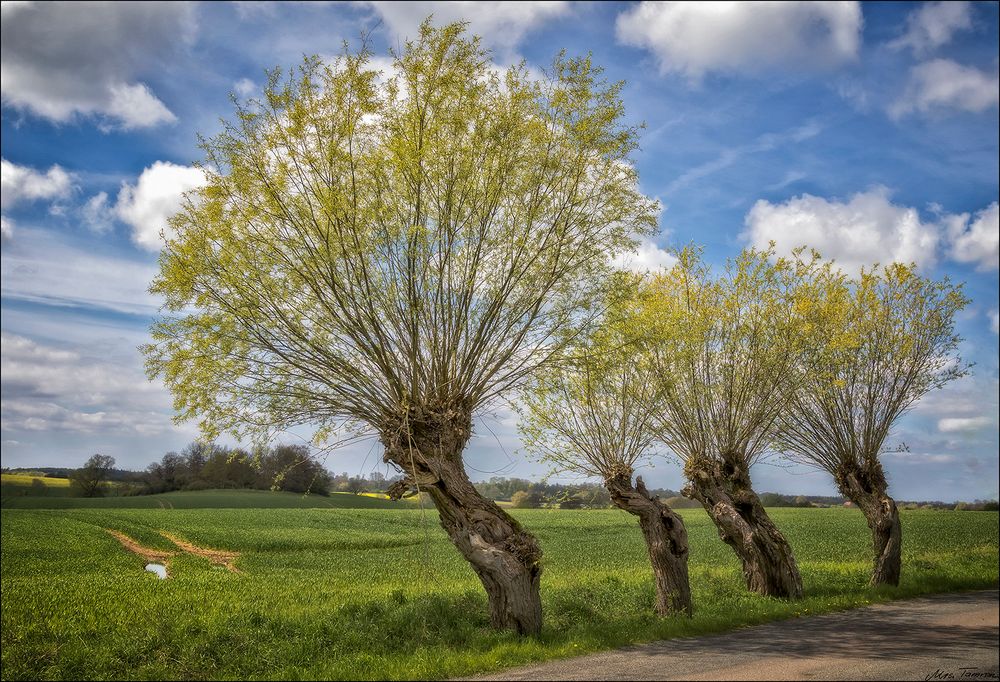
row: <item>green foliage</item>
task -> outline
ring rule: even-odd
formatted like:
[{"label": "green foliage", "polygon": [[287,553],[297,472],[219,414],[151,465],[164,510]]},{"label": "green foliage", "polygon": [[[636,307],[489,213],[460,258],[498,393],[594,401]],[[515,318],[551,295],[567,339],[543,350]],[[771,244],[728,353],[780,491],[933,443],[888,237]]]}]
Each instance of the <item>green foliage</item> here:
[{"label": "green foliage", "polygon": [[[761,597],[742,590],[739,560],[719,541],[714,527],[702,510],[683,510],[691,548],[690,568],[695,607],[693,619],[659,619],[650,610],[654,590],[643,538],[632,518],[616,510],[527,510],[515,512],[519,521],[545,541],[546,569],[542,593],[547,622],[539,639],[492,631],[478,578],[453,548],[431,512],[339,509],[81,509],[58,511],[3,510],[0,552],[2,679],[436,679],[467,676],[512,666],[667,637],[688,636],[918,594],[997,586],[998,514],[904,511],[903,579],[899,589],[867,589],[871,541],[862,515],[854,509],[774,509],[773,518],[795,548],[808,596],[797,603]],[[164,530],[199,545],[241,552],[238,575],[216,569],[205,559],[183,555],[172,560],[170,580],[159,580],[142,570],[143,561],[127,552],[102,528],[114,528],[153,548],[173,548],[157,531]]]},{"label": "green foliage", "polygon": [[515,408],[518,412],[521,439],[529,453],[553,466],[553,473],[570,472],[608,480],[623,477],[630,481],[636,462],[652,457],[657,434],[655,427],[664,409],[661,403],[665,390],[649,360],[640,353],[627,311],[639,281],[637,276],[619,272],[613,278],[600,323],[575,339],[554,362],[535,374],[524,387]]},{"label": "green foliage", "polygon": [[174,217],[152,290],[164,297],[169,314],[152,327],[153,343],[143,348],[150,377],[161,377],[172,392],[179,419],[197,419],[207,437],[229,430],[242,439],[269,440],[275,431],[305,424],[316,426],[317,443],[344,429],[395,433],[406,428],[412,406],[469,414],[508,389],[541,363],[586,319],[606,282],[610,256],[656,228],[656,203],[640,193],[628,155],[635,149],[637,129],[623,124],[622,83],[606,83],[588,58],[556,57],[547,80],[535,81],[524,64],[496,74],[478,38],[466,37],[462,23],[434,29],[428,20],[395,57],[392,69],[379,78],[366,51],[345,52],[330,65],[311,57],[286,78],[275,70],[260,101],[237,102],[235,120],[224,123],[223,133],[203,141],[207,186],[188,195],[184,208]]},{"label": "green foliage", "polygon": [[102,495],[104,491],[104,485],[108,481],[111,471],[114,467],[115,461],[113,457],[99,454],[95,454],[88,459],[82,468],[74,470],[70,475],[71,486],[83,497],[97,497]]},{"label": "green foliage", "polygon": [[678,261],[672,269],[655,274],[642,286],[633,327],[665,392],[664,409],[660,414],[659,435],[667,446],[688,465],[706,460],[722,459],[746,469],[767,449],[777,415],[785,408],[796,385],[794,369],[800,339],[795,308],[799,284],[812,265],[795,263],[774,256],[773,250],[747,249],[728,261],[723,272],[715,275],[704,261],[700,249],[689,247],[678,253]]},{"label": "green foliage", "polygon": [[895,421],[925,394],[969,373],[958,354],[960,338],[954,331],[955,316],[969,303],[960,286],[945,278],[939,281],[921,276],[914,265],[895,263],[882,267],[874,266],[853,279],[830,267],[814,269],[800,287],[796,305],[802,340],[796,370],[798,386],[790,409],[783,413],[775,444],[794,459],[828,470],[842,486],[844,476],[856,473],[884,485],[879,459]]}]

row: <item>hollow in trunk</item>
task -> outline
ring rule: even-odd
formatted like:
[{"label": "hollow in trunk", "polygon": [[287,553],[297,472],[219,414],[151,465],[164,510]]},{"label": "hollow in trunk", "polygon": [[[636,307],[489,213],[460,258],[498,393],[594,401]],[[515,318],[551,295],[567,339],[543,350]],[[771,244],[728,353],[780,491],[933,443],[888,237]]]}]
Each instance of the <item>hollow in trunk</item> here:
[{"label": "hollow in trunk", "polygon": [[641,478],[637,478],[634,487],[631,481],[631,470],[606,479],[605,484],[615,505],[637,517],[645,540],[653,571],[656,590],[655,612],[661,616],[680,614],[691,616],[692,604],[688,572],[688,549],[687,534],[682,518],[656,497],[649,494]]},{"label": "hollow in trunk", "polygon": [[802,597],[802,581],[791,548],[783,535],[767,514],[753,489],[746,467],[729,459],[715,460],[702,459],[689,462],[685,469],[688,479],[682,494],[700,502],[715,524],[722,540],[732,547],[742,562],[744,578],[748,589],[762,595],[796,599]]},{"label": "hollow in trunk", "polygon": [[885,585],[898,586],[901,573],[901,528],[898,510],[894,500],[887,493],[887,483],[880,463],[876,459],[872,463],[863,465],[852,461],[845,462],[835,474],[839,490],[863,512],[873,537],[874,563],[869,585],[876,586]]},{"label": "hollow in trunk", "polygon": [[501,629],[511,629],[521,634],[536,634],[540,632],[542,620],[540,592],[541,550],[535,538],[514,519],[495,504],[478,493],[466,474],[462,459],[462,452],[471,434],[471,415],[458,410],[410,408],[405,420],[394,429],[383,431],[381,439],[385,449],[384,460],[394,464],[404,472],[404,479],[390,488],[389,496],[397,499],[421,491],[429,494],[439,513],[440,521],[452,542],[471,565],[483,584],[489,600],[492,626]]}]

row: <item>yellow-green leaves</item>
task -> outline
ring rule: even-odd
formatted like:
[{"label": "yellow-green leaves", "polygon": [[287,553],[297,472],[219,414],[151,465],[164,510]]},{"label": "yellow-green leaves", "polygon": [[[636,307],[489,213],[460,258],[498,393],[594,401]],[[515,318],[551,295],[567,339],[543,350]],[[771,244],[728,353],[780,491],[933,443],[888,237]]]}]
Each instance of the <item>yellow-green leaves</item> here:
[{"label": "yellow-green leaves", "polygon": [[531,453],[552,465],[555,470],[612,478],[623,473],[630,475],[637,461],[654,453],[658,415],[661,410],[662,388],[653,373],[653,368],[640,351],[633,326],[635,298],[639,277],[629,273],[616,273],[604,304],[602,323],[579,336],[565,348],[558,360],[536,373],[523,392],[515,409],[519,412],[522,440]]},{"label": "yellow-green leaves", "polygon": [[857,278],[849,278],[828,266],[815,269],[801,285],[803,298],[808,297],[812,303],[801,310],[803,339],[797,370],[800,378],[792,408],[783,414],[775,442],[793,458],[836,472],[842,464],[876,465],[895,420],[927,392],[965,374],[968,369],[956,354],[959,338],[954,331],[954,317],[968,302],[960,288],[946,279],[935,281],[917,274],[915,266],[895,263],[863,270]]},{"label": "yellow-green leaves", "polygon": [[153,289],[165,297],[170,315],[154,328],[154,343],[144,349],[150,374],[163,378],[175,396],[180,418],[198,418],[206,432],[233,431],[261,439],[277,430],[308,422],[324,435],[345,420],[363,423],[377,431],[393,431],[413,403],[470,412],[520,383],[590,322],[607,286],[608,256],[655,229],[656,203],[641,194],[627,156],[635,147],[635,129],[624,124],[619,84],[606,84],[588,59],[556,58],[549,79],[536,82],[522,64],[496,74],[486,50],[458,24],[437,29],[425,22],[418,39],[408,42],[380,76],[372,67],[368,51],[345,52],[332,63],[308,57],[296,71],[272,71],[262,98],[236,103],[236,115],[216,137],[203,141],[208,182],[175,217]]},{"label": "yellow-green leaves", "polygon": [[787,403],[794,386],[794,366],[798,341],[797,309],[810,308],[809,301],[795,295],[803,273],[793,263],[780,259],[772,261],[773,252],[748,249],[728,263],[723,273],[715,275],[703,261],[700,250],[689,246],[677,254],[678,262],[672,269],[652,276],[643,289],[635,328],[644,335],[643,348],[665,393],[665,409],[659,416],[660,437],[681,459],[732,458],[748,466],[766,447],[777,415]]}]

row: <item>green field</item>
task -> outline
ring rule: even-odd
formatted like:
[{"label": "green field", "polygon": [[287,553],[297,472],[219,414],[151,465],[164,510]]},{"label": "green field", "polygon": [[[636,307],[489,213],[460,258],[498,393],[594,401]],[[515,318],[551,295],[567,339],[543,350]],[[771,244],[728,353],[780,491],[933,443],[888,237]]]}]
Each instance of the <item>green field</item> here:
[{"label": "green field", "polygon": [[[997,586],[998,514],[993,512],[903,511],[904,577],[899,589],[868,590],[869,536],[861,513],[851,509],[774,509],[771,513],[795,549],[808,597],[796,603],[748,595],[742,588],[738,562],[701,510],[683,510],[691,540],[690,569],[696,612],[693,619],[657,619],[652,612],[653,586],[639,529],[632,518],[618,511],[515,510],[516,517],[538,536],[545,552],[542,586],[545,627],[539,639],[523,638],[489,629],[486,598],[474,574],[448,542],[432,510],[248,508],[174,509],[75,508],[54,510],[8,509],[2,510],[2,675],[4,679],[302,679],[439,678],[464,675],[653,639],[710,632],[780,618],[789,618],[917,594]],[[171,579],[160,580],[142,570],[144,560],[126,551],[104,528],[123,532],[147,547],[178,551],[161,530],[202,546],[240,552],[237,574],[212,565],[208,560],[181,552],[170,561]],[[220,492],[189,493],[189,499],[219,500]],[[313,504],[328,498],[308,497]]]}]

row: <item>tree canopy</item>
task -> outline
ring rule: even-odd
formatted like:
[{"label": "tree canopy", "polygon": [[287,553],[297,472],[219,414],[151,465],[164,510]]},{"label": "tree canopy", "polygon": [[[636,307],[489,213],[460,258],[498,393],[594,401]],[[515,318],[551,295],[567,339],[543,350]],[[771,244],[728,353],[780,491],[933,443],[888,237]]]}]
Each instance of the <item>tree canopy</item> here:
[{"label": "tree canopy", "polygon": [[262,99],[236,103],[237,115],[218,136],[203,141],[207,186],[188,195],[184,208],[172,219],[152,291],[164,295],[168,313],[153,326],[154,343],[144,347],[149,375],[162,377],[173,393],[179,419],[197,418],[207,436],[228,430],[240,437],[267,438],[279,429],[301,424],[317,425],[320,438],[346,423],[383,433],[401,429],[413,405],[468,413],[491,401],[539,366],[587,319],[608,267],[608,255],[632,245],[634,236],[656,228],[656,203],[641,194],[627,155],[636,147],[636,129],[622,123],[621,83],[607,84],[588,58],[556,57],[545,81],[534,80],[522,64],[497,73],[477,38],[466,38],[460,23],[437,29],[425,22],[416,41],[407,42],[386,74],[373,70],[367,50],[345,52],[330,65],[311,57],[287,77],[273,71]]},{"label": "tree canopy", "polygon": [[800,355],[798,388],[793,396],[792,409],[783,413],[776,440],[781,449],[798,461],[823,468],[838,478],[845,464],[873,468],[882,453],[893,424],[926,393],[968,373],[957,352],[960,337],[954,331],[954,316],[969,303],[961,288],[946,279],[936,281],[919,275],[914,265],[895,264],[867,269],[856,279],[829,269],[813,278],[800,301],[805,339]]}]

